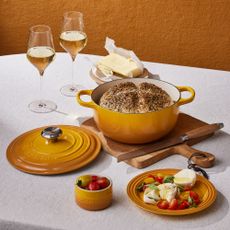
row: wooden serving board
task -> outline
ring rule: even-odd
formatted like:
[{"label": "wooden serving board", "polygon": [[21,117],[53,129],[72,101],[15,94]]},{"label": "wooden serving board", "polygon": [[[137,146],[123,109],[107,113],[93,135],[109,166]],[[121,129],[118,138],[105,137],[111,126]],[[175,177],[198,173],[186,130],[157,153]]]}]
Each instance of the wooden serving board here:
[{"label": "wooden serving board", "polygon": [[[213,134],[199,138],[195,139],[186,143],[174,146],[142,156],[138,157],[125,161],[125,162],[134,167],[139,168],[143,168],[153,164],[171,155],[176,154],[182,155],[188,158],[195,152],[202,152],[190,147],[192,145],[198,143],[203,140],[211,136]],[[110,154],[115,157],[119,156],[120,154],[132,151],[145,146],[144,144],[133,145],[120,143],[112,140],[109,138],[104,136],[102,132],[98,129],[95,123],[93,118],[89,118],[80,125],[96,133],[99,137],[102,143],[103,148]],[[180,113],[178,119],[176,126],[164,139],[166,139],[175,136],[179,136],[191,130],[192,130],[208,124],[184,113]],[[194,162],[202,167],[211,167],[213,164],[215,159],[213,155],[210,155],[211,156],[206,158],[198,157],[193,159]],[[209,155],[208,153],[204,154]]]}]

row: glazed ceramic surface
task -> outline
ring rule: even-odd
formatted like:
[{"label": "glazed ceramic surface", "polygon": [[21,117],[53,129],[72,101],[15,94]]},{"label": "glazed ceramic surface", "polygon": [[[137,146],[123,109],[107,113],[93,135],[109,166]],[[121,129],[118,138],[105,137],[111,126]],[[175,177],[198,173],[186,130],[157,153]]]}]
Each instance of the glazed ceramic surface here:
[{"label": "glazed ceramic surface", "polygon": [[[194,99],[195,95],[194,90],[190,87],[185,86],[177,87],[169,83],[160,80],[150,79],[125,79],[121,80],[118,80],[106,83],[99,86],[93,90],[84,90],[80,91],[77,95],[77,100],[80,105],[94,109],[94,118],[97,125],[100,130],[107,136],[114,140],[125,143],[137,144],[150,142],[158,139],[164,136],[170,132],[174,127],[177,121],[179,110],[179,106],[190,102]],[[101,97],[108,89],[117,84],[124,82],[133,82],[137,84],[144,82],[154,84],[159,87],[166,91],[170,96],[174,102],[173,105],[155,112],[151,112],[134,114],[115,112],[99,106],[99,101]],[[81,95],[90,95],[92,99],[91,103],[81,100]],[[191,95],[187,98],[182,98],[180,93],[184,91],[188,91]]]},{"label": "glazed ceramic surface", "polygon": [[29,131],[19,136],[9,144],[7,151],[7,160],[16,168],[27,173],[36,174],[47,175],[64,173],[78,169],[88,164],[96,158],[100,152],[101,147],[101,143],[98,137],[92,132],[86,129],[75,126],[59,125],[58,126],[62,131],[62,135],[55,141],[49,141],[41,136],[42,131],[48,127],[43,127]]},{"label": "glazed ceramic surface", "polygon": [[111,205],[112,201],[112,181],[107,176],[107,180],[108,178],[110,182],[109,186],[103,189],[97,190],[90,190],[84,189],[75,184],[75,200],[76,202],[81,208],[93,211],[97,210],[101,210],[106,208]]},{"label": "glazed ceramic surface", "polygon": [[162,173],[165,175],[173,175],[179,171],[181,171],[178,169],[158,169],[160,170],[155,170],[146,172],[139,175],[133,178],[128,184],[127,188],[127,192],[128,196],[132,202],[133,202],[140,208],[152,213],[162,215],[170,215],[174,216],[183,215],[187,215],[195,213],[202,211],[206,209],[213,204],[216,198],[217,194],[216,190],[212,183],[202,176],[198,175],[197,176],[197,180],[193,188],[191,189],[196,192],[197,192],[201,200],[201,203],[196,207],[186,209],[182,210],[167,210],[158,208],[156,205],[144,203],[143,198],[143,192],[141,192],[137,191],[137,188],[144,179],[150,174],[154,175],[158,173]]}]

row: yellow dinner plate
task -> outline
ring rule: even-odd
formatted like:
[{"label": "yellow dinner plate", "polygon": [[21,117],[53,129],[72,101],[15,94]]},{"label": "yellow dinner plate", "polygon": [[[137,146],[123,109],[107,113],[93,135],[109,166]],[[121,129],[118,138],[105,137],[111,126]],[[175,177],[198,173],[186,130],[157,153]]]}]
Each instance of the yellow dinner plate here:
[{"label": "yellow dinner plate", "polygon": [[215,188],[212,183],[202,176],[198,175],[197,176],[197,180],[192,190],[198,193],[199,197],[200,197],[201,203],[196,207],[194,207],[182,210],[167,210],[158,208],[156,205],[144,203],[143,198],[143,192],[141,192],[137,191],[137,188],[149,174],[153,174],[161,173],[165,175],[173,175],[179,171],[181,170],[177,169],[157,169],[159,170],[154,170],[143,173],[133,178],[129,183],[127,187],[127,193],[132,202],[133,202],[140,208],[152,213],[162,215],[171,215],[175,216],[180,215],[186,215],[196,213],[206,209],[211,205],[213,204],[216,198],[217,193]]}]

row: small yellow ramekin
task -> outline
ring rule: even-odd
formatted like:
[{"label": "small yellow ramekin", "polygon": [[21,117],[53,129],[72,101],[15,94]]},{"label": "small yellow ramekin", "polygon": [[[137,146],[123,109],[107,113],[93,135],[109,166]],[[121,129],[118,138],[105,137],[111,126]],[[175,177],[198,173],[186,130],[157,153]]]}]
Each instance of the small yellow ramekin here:
[{"label": "small yellow ramekin", "polygon": [[[112,182],[110,178],[106,177],[109,180],[110,184],[106,188],[98,190],[90,190],[84,189],[79,186],[76,183],[75,186],[75,200],[76,202],[81,208],[92,211],[101,210],[106,208],[110,206],[112,202]],[[97,176],[101,177],[102,176],[96,175]],[[77,177],[76,182],[78,179]]]}]

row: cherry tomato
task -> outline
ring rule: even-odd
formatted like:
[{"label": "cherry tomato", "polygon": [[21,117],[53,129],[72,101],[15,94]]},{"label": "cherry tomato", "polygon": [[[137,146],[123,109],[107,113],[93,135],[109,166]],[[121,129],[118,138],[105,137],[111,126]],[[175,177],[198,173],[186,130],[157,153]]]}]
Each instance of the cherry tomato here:
[{"label": "cherry tomato", "polygon": [[76,184],[81,187],[85,187],[89,185],[88,184],[92,181],[92,179],[90,175],[83,175],[85,176],[80,176],[78,179]]},{"label": "cherry tomato", "polygon": [[199,195],[195,192],[194,191],[190,191],[190,194],[189,192],[191,199],[192,197],[194,201],[195,200],[199,199]]},{"label": "cherry tomato", "polygon": [[98,178],[96,182],[97,182],[97,183],[100,187],[101,189],[106,188],[109,184],[109,180],[105,177],[101,177],[99,178]]},{"label": "cherry tomato", "polygon": [[161,209],[168,209],[169,205],[168,201],[164,200],[162,200],[158,202],[157,207]]},{"label": "cherry tomato", "polygon": [[99,190],[100,188],[99,184],[95,181],[93,181],[89,183],[88,188],[90,190]]},{"label": "cherry tomato", "polygon": [[191,191],[191,186],[184,186],[183,190],[186,191]]},{"label": "cherry tomato", "polygon": [[178,207],[178,200],[174,198],[169,204],[169,205],[168,209],[172,210],[176,210]]},{"label": "cherry tomato", "polygon": [[98,176],[94,175],[91,176],[92,180],[92,181],[96,181],[98,178]]},{"label": "cherry tomato", "polygon": [[182,210],[182,209],[186,209],[189,208],[189,202],[185,200],[183,201],[182,202],[179,206],[178,208]]},{"label": "cherry tomato", "polygon": [[197,206],[200,202],[199,196],[197,199],[193,199],[194,202]]},{"label": "cherry tomato", "polygon": [[161,184],[163,183],[163,179],[165,178],[157,176],[155,177],[155,181]]},{"label": "cherry tomato", "polygon": [[155,178],[154,175],[149,174],[148,177],[149,178],[153,178],[154,179]]}]

